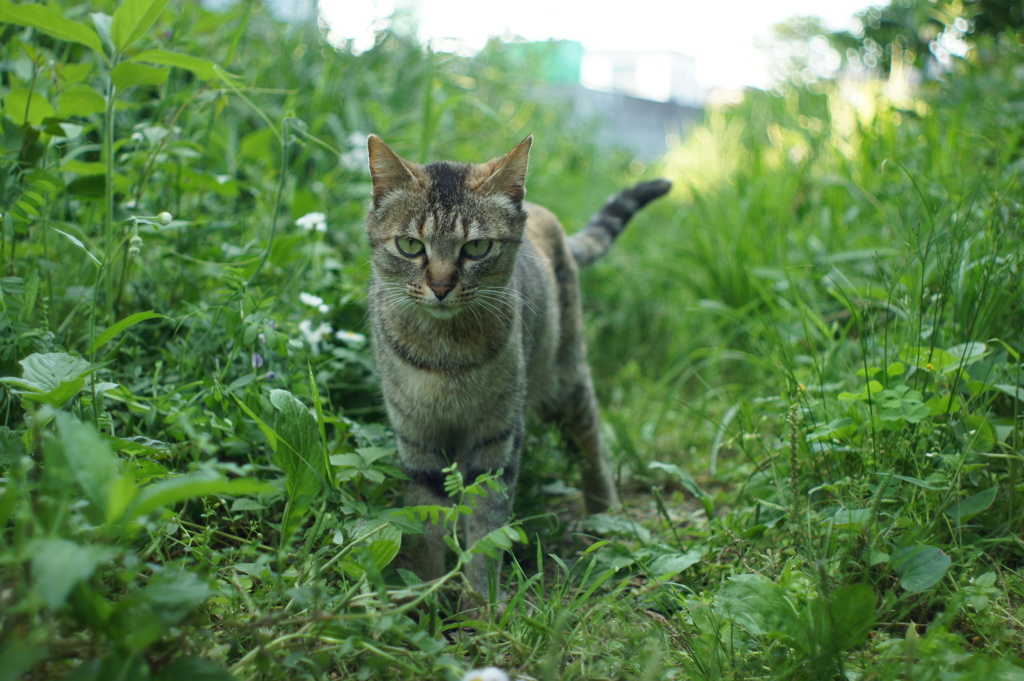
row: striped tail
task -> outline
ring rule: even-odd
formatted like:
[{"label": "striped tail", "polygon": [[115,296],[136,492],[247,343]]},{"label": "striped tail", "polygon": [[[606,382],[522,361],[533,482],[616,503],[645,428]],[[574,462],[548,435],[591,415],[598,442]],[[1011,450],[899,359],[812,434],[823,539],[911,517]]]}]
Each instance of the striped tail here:
[{"label": "striped tail", "polygon": [[641,183],[615,194],[591,219],[583,229],[570,237],[568,243],[572,254],[578,265],[582,267],[590,264],[604,255],[635,213],[653,200],[667,193],[671,187],[671,182],[662,179]]}]

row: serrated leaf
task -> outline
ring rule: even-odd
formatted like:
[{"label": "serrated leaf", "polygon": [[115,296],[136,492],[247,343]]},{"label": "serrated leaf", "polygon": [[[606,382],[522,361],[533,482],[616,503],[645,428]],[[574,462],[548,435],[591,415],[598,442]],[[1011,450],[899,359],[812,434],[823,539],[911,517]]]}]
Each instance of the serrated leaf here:
[{"label": "serrated leaf", "polygon": [[22,378],[0,378],[0,382],[10,385],[24,399],[60,407],[75,396],[84,387],[86,377],[98,369],[101,365],[94,365],[82,358],[63,353],[34,353],[20,362],[23,368]]},{"label": "serrated leaf", "polygon": [[167,4],[169,0],[125,0],[114,12],[111,28],[111,38],[115,48],[118,52],[122,52],[152,28]]},{"label": "serrated leaf", "polygon": [[167,69],[129,62],[121,62],[114,67],[111,72],[111,78],[118,89],[123,90],[135,86],[148,86],[161,85],[167,81],[170,73]]},{"label": "serrated leaf", "polygon": [[936,547],[925,545],[917,545],[902,548],[893,553],[889,561],[895,573],[899,576],[901,585],[906,591],[917,592],[923,591],[935,585],[944,575],[951,563],[951,558]]},{"label": "serrated leaf", "polygon": [[101,54],[103,50],[99,36],[91,29],[66,18],[59,13],[43,5],[33,3],[15,4],[5,0],[0,0],[0,22],[30,27],[61,40],[81,44]]},{"label": "serrated leaf", "polygon": [[288,502],[282,522],[282,538],[286,541],[303,522],[303,517],[318,494],[326,484],[326,461],[322,453],[318,425],[306,407],[288,391],[278,389],[270,392],[270,400],[276,411],[273,427],[278,439],[278,447],[274,453],[274,462],[285,471]]}]

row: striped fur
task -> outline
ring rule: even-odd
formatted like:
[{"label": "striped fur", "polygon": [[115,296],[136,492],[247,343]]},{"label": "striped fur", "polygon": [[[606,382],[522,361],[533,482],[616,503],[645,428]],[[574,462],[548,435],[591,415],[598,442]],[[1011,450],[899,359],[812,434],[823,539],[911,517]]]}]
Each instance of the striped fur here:
[{"label": "striped fur", "polygon": [[[461,529],[467,546],[509,521],[528,414],[559,424],[567,445],[579,453],[586,509],[593,513],[614,506],[618,500],[600,429],[599,413],[587,364],[578,281],[577,265],[599,257],[637,209],[668,190],[668,182],[645,183],[614,197],[579,235],[568,240],[553,213],[523,200],[531,137],[502,157],[479,165],[439,162],[421,166],[404,160],[373,135],[368,142],[374,201],[366,219],[373,263],[369,295],[376,365],[401,464],[410,479],[405,500],[411,505],[453,503],[444,492],[442,469],[455,462],[467,483],[484,473],[500,472],[506,494],[492,493],[480,499]],[[445,572],[444,527],[429,526],[414,550],[413,560],[421,577],[432,580]],[[467,577],[475,592],[485,595],[489,565],[477,556],[468,564]]]},{"label": "striped fur", "polygon": [[660,179],[642,183],[616,194],[596,213],[582,230],[569,238],[569,246],[575,260],[580,267],[587,266],[604,255],[635,213],[653,200],[667,193],[671,187],[671,183]]}]

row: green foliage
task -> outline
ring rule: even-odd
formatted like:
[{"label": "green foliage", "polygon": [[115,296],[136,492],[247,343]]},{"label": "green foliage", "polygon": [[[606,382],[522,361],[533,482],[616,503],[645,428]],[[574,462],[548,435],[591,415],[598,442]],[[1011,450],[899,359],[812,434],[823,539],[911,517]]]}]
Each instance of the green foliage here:
[{"label": "green foliage", "polygon": [[[819,82],[812,92],[792,84],[713,113],[657,165],[677,183],[673,198],[637,218],[611,256],[584,274],[591,358],[627,508],[577,521],[571,459],[547,433],[533,433],[520,475],[519,521],[465,547],[457,528],[482,494],[500,493],[497,475],[465,481],[455,466],[446,472],[453,505],[401,508],[394,446],[380,404],[365,331],[365,134],[374,131],[413,158],[481,159],[535,134],[529,198],[554,209],[573,230],[618,186],[654,174],[626,154],[598,149],[557,103],[538,100],[529,83],[535,66],[496,41],[474,59],[433,51],[388,31],[364,55],[333,49],[314,25],[279,25],[252,1],[215,14],[194,3],[131,0],[83,6],[0,2],[0,211],[0,678],[266,679],[301,678],[459,679],[466,668],[493,665],[536,679],[1020,679],[1021,508],[1022,289],[1020,48],[1008,36],[980,36],[969,58],[898,104],[866,84],[855,105]],[[504,612],[459,612],[460,566],[474,554],[510,558]],[[455,559],[443,580],[422,584],[402,551],[428,521],[445,523]]]}]

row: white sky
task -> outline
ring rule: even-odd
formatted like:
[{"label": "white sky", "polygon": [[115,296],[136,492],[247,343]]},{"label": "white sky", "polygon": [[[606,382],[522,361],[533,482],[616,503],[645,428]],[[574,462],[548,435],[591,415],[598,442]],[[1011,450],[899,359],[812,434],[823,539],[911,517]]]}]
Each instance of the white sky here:
[{"label": "white sky", "polygon": [[532,40],[559,38],[579,41],[588,50],[672,50],[696,57],[698,83],[705,88],[720,87],[767,86],[769,82],[767,66],[754,41],[769,36],[771,27],[795,16],[819,16],[832,28],[849,28],[853,14],[872,5],[887,4],[885,0],[521,0],[489,2],[482,0],[320,0],[320,8],[332,30],[366,48],[374,20],[391,15],[396,6],[419,5],[420,39],[455,38],[473,50],[482,47],[489,36],[513,35]]}]

